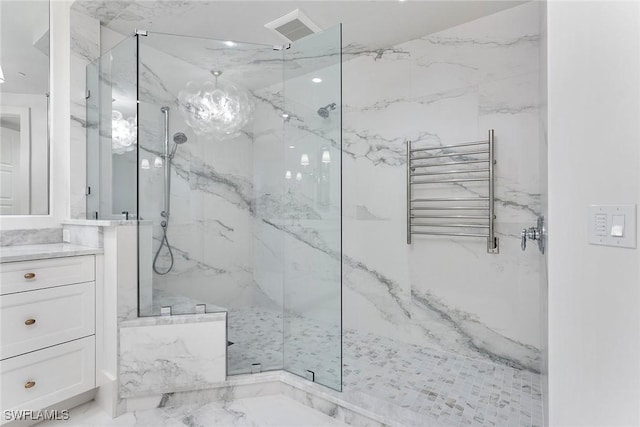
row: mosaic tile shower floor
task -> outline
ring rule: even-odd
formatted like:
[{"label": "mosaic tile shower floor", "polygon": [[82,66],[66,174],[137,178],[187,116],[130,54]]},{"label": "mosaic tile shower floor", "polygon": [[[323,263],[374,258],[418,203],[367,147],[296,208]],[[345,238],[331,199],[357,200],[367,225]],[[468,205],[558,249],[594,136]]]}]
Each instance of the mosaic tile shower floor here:
[{"label": "mosaic tile shower floor", "polygon": [[[402,419],[421,419],[416,425],[451,426],[543,426],[542,386],[540,375],[485,361],[472,359],[429,347],[408,344],[371,334],[364,334],[351,330],[343,330],[343,392],[341,396],[348,401],[356,395],[359,402],[371,397],[374,401],[384,402],[385,411],[409,414]],[[282,314],[265,310],[240,310],[229,312],[229,338],[236,341],[229,349],[229,372],[249,372],[248,366],[256,360],[270,362],[275,370],[282,367]],[[289,363],[288,369],[303,376],[304,368],[312,365],[315,372],[331,376],[330,370],[339,364],[339,353],[322,351]],[[326,349],[336,344],[336,333],[307,333],[304,339],[314,341],[312,348]],[[323,330],[317,323],[307,320],[305,325],[309,331]],[[310,348],[304,340],[297,344],[302,348]],[[299,330],[303,321],[297,318],[295,322]]]}]

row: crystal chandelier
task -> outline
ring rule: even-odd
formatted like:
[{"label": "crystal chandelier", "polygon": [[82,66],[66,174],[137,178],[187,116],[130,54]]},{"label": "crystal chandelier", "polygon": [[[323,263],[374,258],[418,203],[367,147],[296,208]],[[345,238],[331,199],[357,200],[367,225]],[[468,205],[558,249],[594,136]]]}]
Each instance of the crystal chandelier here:
[{"label": "crystal chandelier", "polygon": [[124,119],[122,113],[117,110],[112,110],[112,127],[111,131],[112,143],[112,152],[116,154],[123,154],[127,152],[132,151],[135,149],[137,135],[137,122],[136,117],[129,117],[128,119]]},{"label": "crystal chandelier", "polygon": [[250,121],[254,108],[253,101],[245,91],[230,83],[217,81],[222,71],[212,71],[216,81],[208,81],[201,85],[190,81],[179,94],[179,109],[188,125],[199,135],[214,135],[220,138],[226,138],[236,136],[243,127]]}]

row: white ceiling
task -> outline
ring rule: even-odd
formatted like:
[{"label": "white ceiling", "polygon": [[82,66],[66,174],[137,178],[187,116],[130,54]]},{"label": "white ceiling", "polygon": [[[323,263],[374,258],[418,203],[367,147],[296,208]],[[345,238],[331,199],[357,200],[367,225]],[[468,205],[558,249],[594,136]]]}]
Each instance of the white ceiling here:
[{"label": "white ceiling", "polygon": [[[49,56],[33,45],[44,36],[48,38],[49,22],[49,0],[0,0],[0,61],[5,77],[5,83],[0,85],[0,92],[9,93],[44,94],[48,92],[49,82]],[[48,52],[48,43],[45,47]]]},{"label": "white ceiling", "polygon": [[101,20],[108,27],[127,36],[137,29],[218,39],[270,44],[283,44],[279,38],[263,26],[269,22],[298,8],[302,10],[311,20],[324,29],[343,23],[343,46],[356,45],[377,49],[390,46],[464,23],[523,3],[523,1],[418,1],[414,0],[404,1],[391,0],[383,1],[230,1],[166,1],[132,0],[112,1],[78,0],[75,6]]}]

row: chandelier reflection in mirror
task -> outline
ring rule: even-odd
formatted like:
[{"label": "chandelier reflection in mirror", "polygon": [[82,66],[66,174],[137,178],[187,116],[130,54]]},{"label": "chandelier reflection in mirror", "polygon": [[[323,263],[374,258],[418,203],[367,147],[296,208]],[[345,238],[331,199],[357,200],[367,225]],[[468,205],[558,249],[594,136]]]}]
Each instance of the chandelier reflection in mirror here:
[{"label": "chandelier reflection in mirror", "polygon": [[212,71],[216,81],[208,81],[201,85],[190,81],[179,94],[179,109],[188,125],[199,135],[213,135],[222,139],[236,136],[239,132],[251,119],[254,108],[254,102],[245,91],[230,83],[218,81],[222,71]]},{"label": "chandelier reflection in mirror", "polygon": [[123,114],[117,110],[112,110],[112,127],[111,131],[112,137],[112,152],[116,154],[123,154],[127,152],[132,151],[135,149],[137,135],[137,122],[136,117],[130,117],[126,119],[123,118]]}]

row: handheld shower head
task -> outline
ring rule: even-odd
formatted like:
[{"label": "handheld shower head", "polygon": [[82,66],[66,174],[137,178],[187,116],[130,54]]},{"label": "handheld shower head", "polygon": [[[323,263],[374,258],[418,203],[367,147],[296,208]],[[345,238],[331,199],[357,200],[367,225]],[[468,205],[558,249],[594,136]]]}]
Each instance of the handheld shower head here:
[{"label": "handheld shower head", "polygon": [[177,144],[182,144],[186,142],[187,142],[188,139],[186,135],[182,132],[178,132],[174,134],[173,139],[174,143]]},{"label": "handheld shower head", "polygon": [[188,139],[186,135],[182,132],[178,132],[174,134],[173,138],[174,144],[169,155],[169,159],[173,159],[177,150],[178,145],[180,145],[186,143]]},{"label": "handheld shower head", "polygon": [[327,105],[327,106],[319,108],[316,113],[321,117],[325,119],[329,117],[329,110],[335,110],[336,108],[336,103],[331,103]]}]

